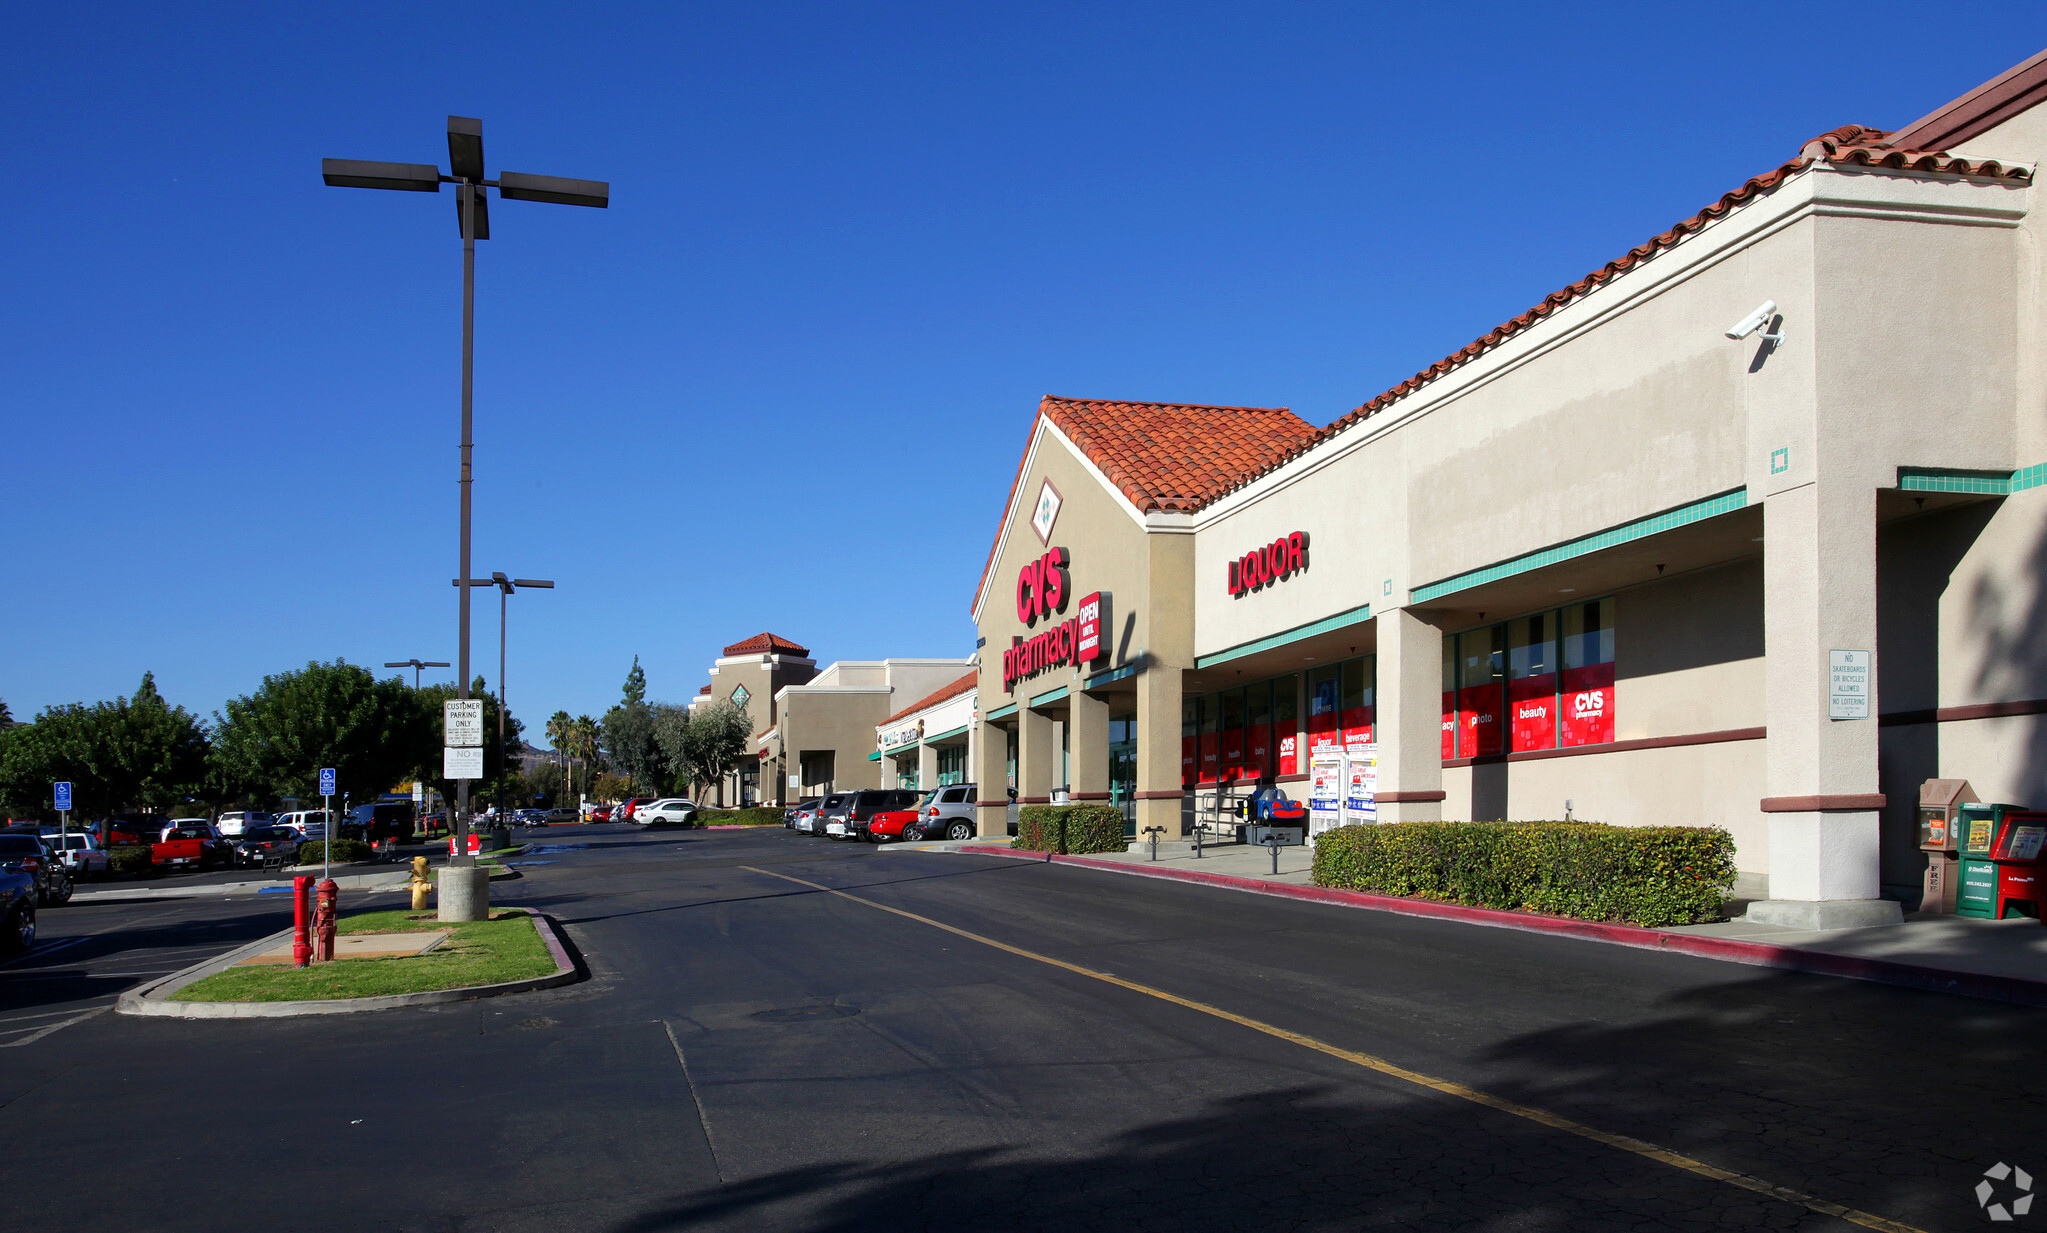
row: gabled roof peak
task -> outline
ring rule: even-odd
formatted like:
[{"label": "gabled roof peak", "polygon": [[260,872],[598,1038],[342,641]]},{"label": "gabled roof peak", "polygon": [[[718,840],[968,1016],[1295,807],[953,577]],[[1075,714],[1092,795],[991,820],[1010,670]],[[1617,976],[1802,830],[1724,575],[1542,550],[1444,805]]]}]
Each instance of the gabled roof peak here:
[{"label": "gabled roof peak", "polygon": [[763,632],[741,642],[726,646],[722,653],[724,657],[753,654],[774,653],[787,654],[799,657],[809,657],[809,650],[791,641],[768,632]]}]

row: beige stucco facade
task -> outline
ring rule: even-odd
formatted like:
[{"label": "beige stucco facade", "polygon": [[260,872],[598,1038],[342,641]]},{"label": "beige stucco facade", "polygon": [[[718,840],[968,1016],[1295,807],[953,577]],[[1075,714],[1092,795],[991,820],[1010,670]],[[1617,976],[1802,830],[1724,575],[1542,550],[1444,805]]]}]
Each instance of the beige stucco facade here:
[{"label": "beige stucco facade", "polygon": [[[1041,798],[1053,764],[1052,722],[1071,724],[1064,755],[1097,782],[1099,714],[1136,715],[1137,825],[1180,824],[1202,792],[1190,702],[1267,681],[1290,694],[1297,739],[1308,741],[1309,676],[1336,660],[1365,661],[1382,818],[1561,818],[1727,827],[1742,871],[1770,879],[1765,917],[1817,925],[1891,920],[1919,876],[1911,813],[1923,778],[1969,778],[1983,799],[2047,806],[2047,592],[2047,338],[2042,337],[2041,235],[2029,169],[2047,155],[2047,113],[2010,118],[1955,149],[2001,165],[1874,166],[1818,156],[1483,348],[1190,512],[1148,510],[1042,413],[974,608],[981,641],[979,782],[1002,783],[1013,739],[1020,798]],[[1443,747],[1454,698],[1445,658],[1483,645],[1495,627],[1560,630],[1595,604],[1608,620],[1610,690],[1594,700],[1606,725],[1590,743]],[[1115,592],[1114,651],[1102,662],[1004,684],[1002,649],[1044,628],[1020,620],[1012,599],[1018,573],[1052,545],[1069,551],[1070,593]],[[1308,542],[1304,567],[1248,591],[1231,587],[1232,562],[1296,531]],[[1868,718],[1829,708],[1834,651],[1871,654]],[[1062,498],[1049,545],[1029,525],[1046,480]],[[1727,331],[1769,300],[1777,307],[1761,331],[1736,340]]]}]

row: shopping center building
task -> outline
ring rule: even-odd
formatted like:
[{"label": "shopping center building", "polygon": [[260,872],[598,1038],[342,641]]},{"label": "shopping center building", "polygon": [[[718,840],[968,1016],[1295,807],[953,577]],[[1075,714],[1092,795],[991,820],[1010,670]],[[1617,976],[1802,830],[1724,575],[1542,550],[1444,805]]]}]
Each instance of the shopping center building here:
[{"label": "shopping center building", "polygon": [[[974,780],[1014,784],[1022,803],[1069,797],[1125,803],[1133,827],[1180,832],[1213,801],[1270,781],[1298,796],[1316,750],[1374,752],[1378,820],[1508,818],[1722,826],[1734,835],[1739,869],[1768,894],[1756,917],[1822,928],[1894,920],[1921,876],[1912,811],[1923,779],[1967,778],[1982,798],[2047,806],[2047,592],[2047,328],[2033,169],[2047,153],[2047,53],[1894,133],[1848,125],[1322,429],[1283,410],[1054,398],[1041,401],[972,607],[979,638]],[[983,789],[982,833],[1000,833],[1004,795]]]}]

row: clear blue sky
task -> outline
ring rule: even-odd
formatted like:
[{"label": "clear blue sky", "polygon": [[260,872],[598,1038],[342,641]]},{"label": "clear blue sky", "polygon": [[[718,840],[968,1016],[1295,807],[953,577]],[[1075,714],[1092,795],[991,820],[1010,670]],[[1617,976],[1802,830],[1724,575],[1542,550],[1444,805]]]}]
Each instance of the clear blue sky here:
[{"label": "clear blue sky", "polygon": [[[8,526],[0,559],[0,695],[21,719],[47,704],[126,694],[149,668],[168,697],[202,713],[307,659],[453,659],[460,251],[452,198],[323,188],[321,156],[445,163],[444,116],[482,116],[491,167],[611,181],[608,212],[496,201],[479,260],[476,569],[559,579],[558,591],[514,596],[512,706],[530,721],[559,708],[602,713],[637,652],[655,697],[686,698],[722,645],[771,628],[829,659],[968,654],[970,598],[1039,395],[1290,406],[1316,424],[1336,417],[1844,123],[1899,126],[2047,45],[2047,11],[2038,4],[1380,5],[28,5],[13,9],[3,52],[6,279],[0,345]],[[477,613],[476,669],[497,676],[493,602]]]}]

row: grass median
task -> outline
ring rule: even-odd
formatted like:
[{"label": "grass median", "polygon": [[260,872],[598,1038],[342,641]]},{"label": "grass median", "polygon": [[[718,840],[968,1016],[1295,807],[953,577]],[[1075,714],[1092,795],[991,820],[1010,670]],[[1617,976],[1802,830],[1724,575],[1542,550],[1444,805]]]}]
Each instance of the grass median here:
[{"label": "grass median", "polygon": [[[171,1000],[201,1002],[265,1002],[385,996],[493,984],[551,974],[556,970],[552,955],[538,932],[534,918],[523,912],[499,911],[486,921],[452,925],[452,935],[432,952],[408,957],[343,959],[302,969],[284,965],[237,967],[197,981],[175,994]],[[433,912],[394,910],[345,915],[337,925],[341,935],[430,931],[442,928]]]}]

